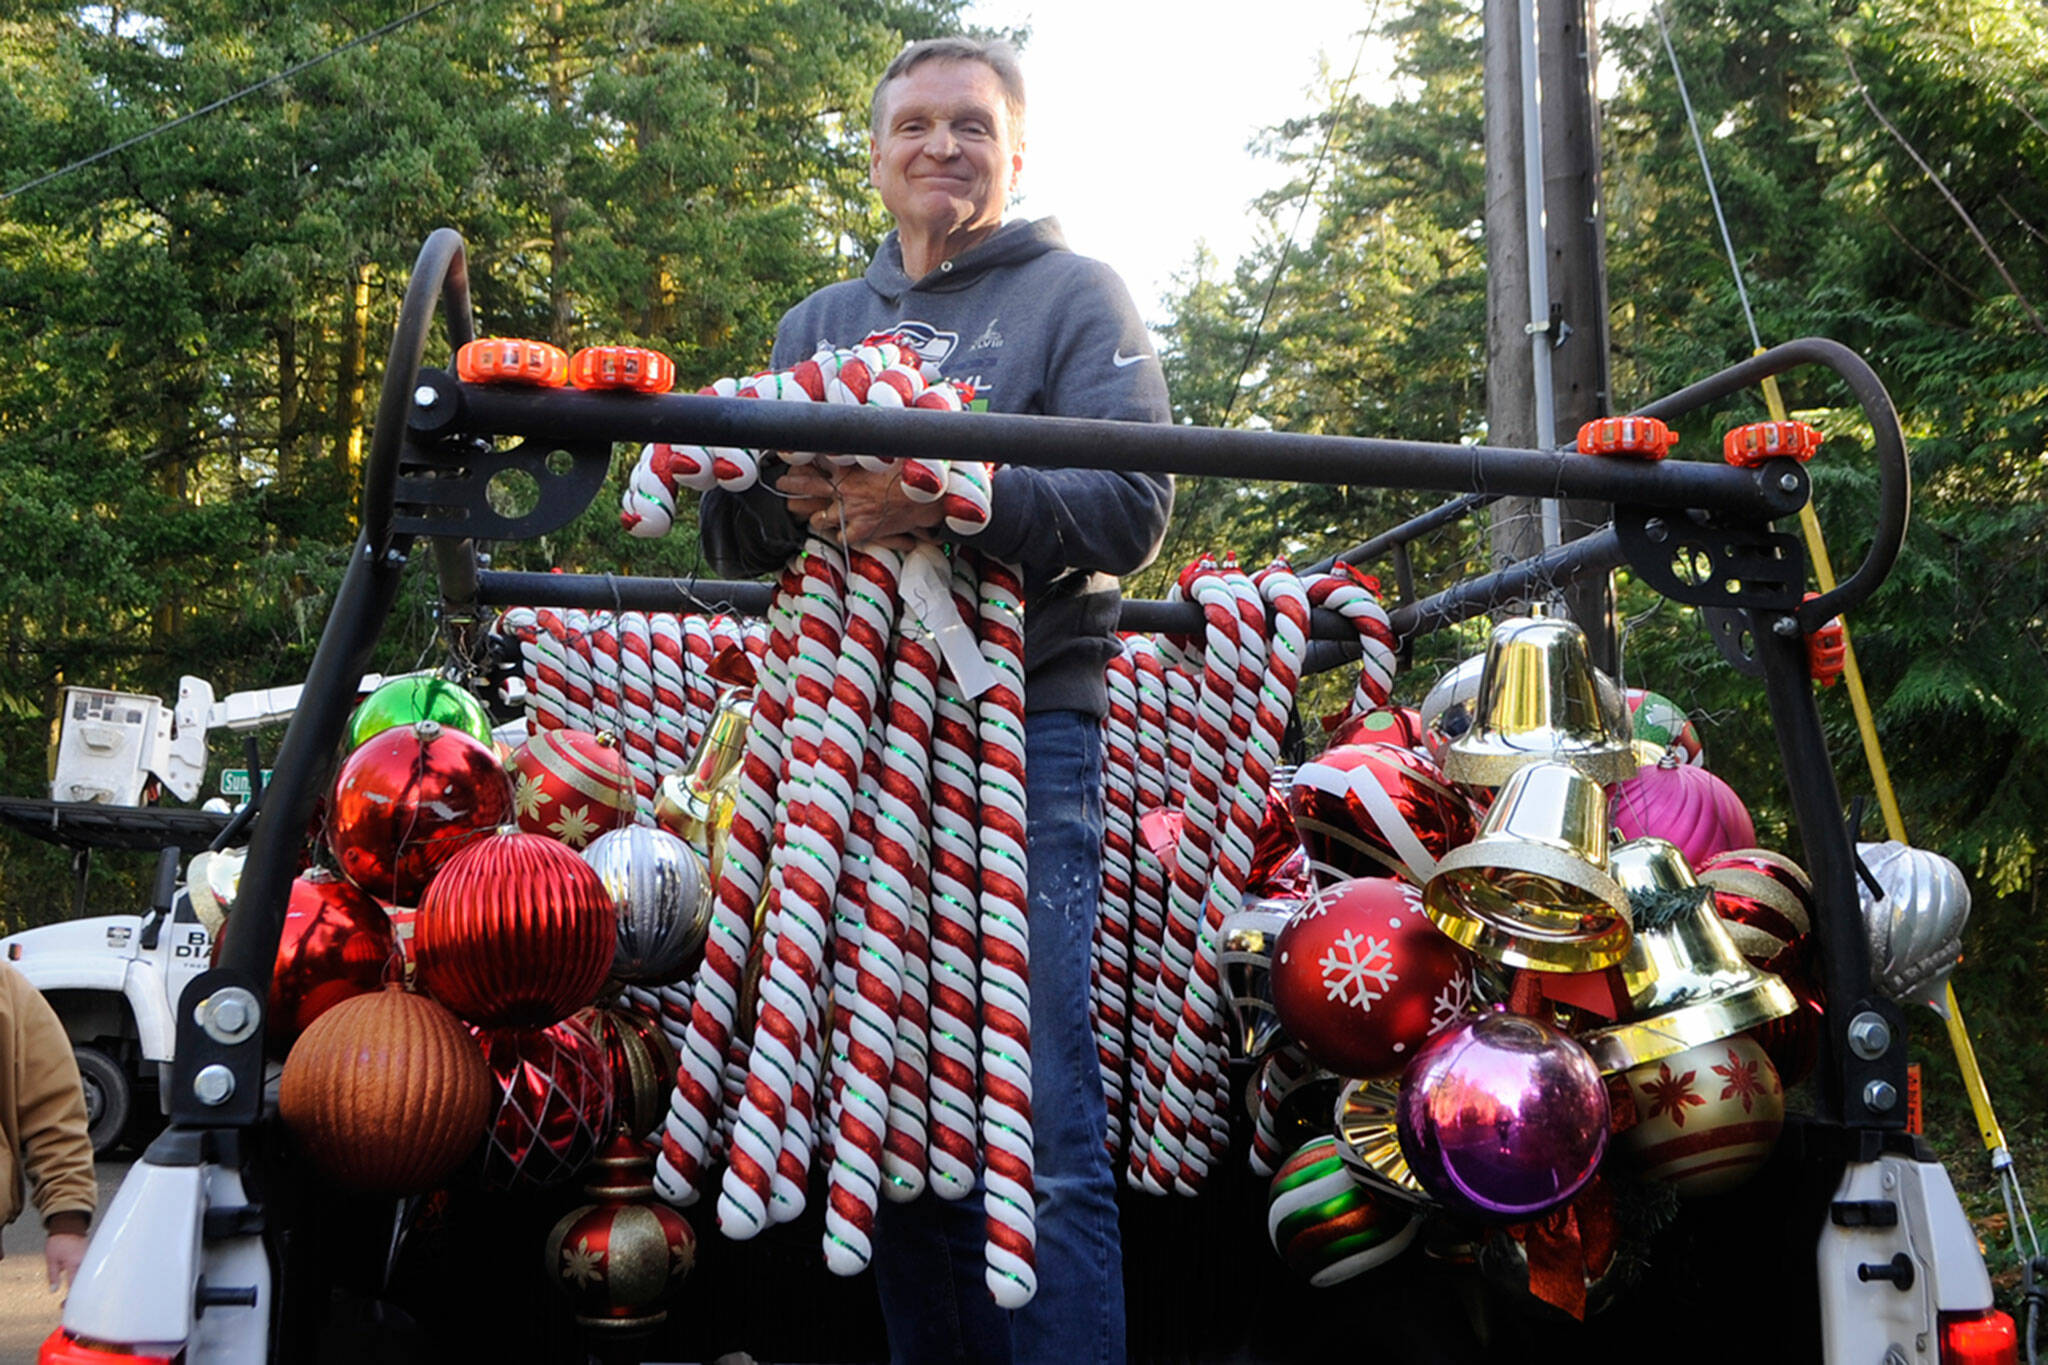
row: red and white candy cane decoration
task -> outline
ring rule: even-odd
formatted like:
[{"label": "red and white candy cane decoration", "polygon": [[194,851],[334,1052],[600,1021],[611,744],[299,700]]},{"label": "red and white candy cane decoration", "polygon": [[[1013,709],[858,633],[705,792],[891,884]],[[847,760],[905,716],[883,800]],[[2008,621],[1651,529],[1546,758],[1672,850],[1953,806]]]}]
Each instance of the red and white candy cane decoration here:
[{"label": "red and white candy cane decoration", "polygon": [[696,617],[682,617],[669,613],[648,614],[648,626],[657,772],[665,775],[679,769],[689,762],[695,750],[689,739],[690,677],[684,666],[684,634]]},{"label": "red and white candy cane decoration", "polygon": [[1102,851],[1102,890],[1096,928],[1092,966],[1091,1017],[1107,1108],[1106,1145],[1112,1157],[1122,1150],[1126,1065],[1129,1031],[1130,970],[1137,797],[1135,772],[1138,716],[1136,670],[1127,651],[1110,660],[1107,669],[1108,708],[1105,720],[1103,792],[1105,830]]},{"label": "red and white candy cane decoration", "polygon": [[[931,747],[931,963],[928,1161],[929,1186],[941,1199],[958,1200],[972,1192],[980,1153],[979,1046],[981,1020],[978,837],[979,812],[978,775],[980,748],[973,707],[950,668],[938,676]],[[956,612],[965,620],[975,619],[980,580],[969,555],[956,555],[949,584]]]},{"label": "red and white candy cane decoration", "polygon": [[983,1011],[981,1052],[985,1206],[988,1234],[986,1279],[998,1305],[1020,1308],[1034,1296],[1037,1283],[1031,1074],[1023,640],[1021,576],[1012,567],[984,557],[981,564],[980,619],[982,657],[998,680],[977,699],[982,827],[980,848]]},{"label": "red and white candy cane decoration", "polygon": [[1379,594],[1378,581],[1347,565],[1340,564],[1332,571],[1305,580],[1312,606],[1340,613],[1358,632],[1363,652],[1359,678],[1345,718],[1384,705],[1390,696],[1398,646]]}]

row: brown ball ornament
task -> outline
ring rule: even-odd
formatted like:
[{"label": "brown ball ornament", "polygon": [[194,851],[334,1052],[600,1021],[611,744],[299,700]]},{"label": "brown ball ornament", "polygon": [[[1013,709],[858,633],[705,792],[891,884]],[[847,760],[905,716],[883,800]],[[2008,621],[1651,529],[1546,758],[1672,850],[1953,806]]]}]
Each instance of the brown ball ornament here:
[{"label": "brown ball ornament", "polygon": [[491,1104],[491,1081],[480,1051],[460,1022],[440,1004],[394,987],[342,1001],[317,1018],[292,1048],[282,1074],[279,1104],[283,1121],[313,1165],[326,1177],[350,1189],[378,1194],[413,1195],[437,1187],[469,1155],[483,1135]]},{"label": "brown ball ornament", "polygon": [[419,986],[472,1023],[487,1027],[547,1027],[594,1000],[614,956],[615,916],[610,897],[597,873],[564,843],[539,835],[503,831],[479,841],[449,861],[429,887],[415,920],[413,949]]}]

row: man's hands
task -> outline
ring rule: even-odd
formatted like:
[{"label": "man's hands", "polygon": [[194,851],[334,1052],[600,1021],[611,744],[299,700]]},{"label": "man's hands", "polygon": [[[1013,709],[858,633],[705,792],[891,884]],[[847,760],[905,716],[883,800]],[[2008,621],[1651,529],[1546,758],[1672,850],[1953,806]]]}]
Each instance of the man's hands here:
[{"label": "man's hands", "polygon": [[88,1240],[85,1235],[73,1233],[49,1232],[45,1242],[45,1258],[49,1289],[54,1292],[64,1290],[74,1277],[81,1264]]},{"label": "man's hands", "polygon": [[790,468],[776,481],[776,489],[787,498],[790,513],[806,522],[812,532],[847,545],[864,545],[902,537],[929,538],[924,534],[944,522],[943,501],[919,503],[904,491],[894,467],[884,472],[872,472],[855,465],[838,467],[819,461]]}]

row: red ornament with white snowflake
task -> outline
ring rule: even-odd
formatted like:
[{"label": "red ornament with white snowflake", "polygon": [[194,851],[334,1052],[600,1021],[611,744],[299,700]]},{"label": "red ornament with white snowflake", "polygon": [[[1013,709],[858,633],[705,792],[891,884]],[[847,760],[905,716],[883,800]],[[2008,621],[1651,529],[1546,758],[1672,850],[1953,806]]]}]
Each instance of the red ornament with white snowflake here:
[{"label": "red ornament with white snowflake", "polygon": [[1776,1069],[1758,1042],[1740,1034],[1631,1069],[1623,1077],[1632,1094],[1638,1122],[1616,1140],[1645,1178],[1671,1184],[1679,1195],[1689,1198],[1723,1192],[1744,1183],[1769,1157],[1783,1128],[1784,1092]]},{"label": "red ornament with white snowflake", "polygon": [[1316,1063],[1347,1077],[1372,1078],[1398,1074],[1424,1040],[1474,1007],[1474,968],[1472,956],[1440,931],[1423,914],[1421,891],[1407,883],[1381,877],[1345,881],[1315,896],[1278,936],[1271,970],[1275,1008],[1286,1031]]},{"label": "red ornament with white snowflake", "polygon": [[608,738],[571,728],[537,731],[505,765],[514,782],[514,810],[519,827],[526,832],[550,836],[580,850],[602,833],[631,824],[635,817],[635,783],[623,751]]}]

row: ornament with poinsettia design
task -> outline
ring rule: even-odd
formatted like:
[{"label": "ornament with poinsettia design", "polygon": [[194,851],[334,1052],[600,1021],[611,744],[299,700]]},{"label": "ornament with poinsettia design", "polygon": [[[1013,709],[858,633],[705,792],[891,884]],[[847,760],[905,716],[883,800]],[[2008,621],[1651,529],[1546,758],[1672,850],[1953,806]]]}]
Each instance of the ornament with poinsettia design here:
[{"label": "ornament with poinsettia design", "polygon": [[540,730],[515,752],[506,765],[514,781],[514,804],[518,825],[526,832],[551,836],[574,848],[582,849],[602,833],[632,824],[636,814],[635,785],[626,757],[610,737],[573,729]]},{"label": "ornament with poinsettia design", "polygon": [[1471,803],[1431,759],[1393,744],[1366,743],[1331,749],[1297,768],[1287,797],[1295,825],[1318,880],[1326,884],[1350,877],[1403,877],[1421,886],[1434,872],[1437,859],[1475,837],[1478,827]]},{"label": "ornament with poinsettia design", "polygon": [[1422,892],[1408,883],[1382,878],[1360,878],[1320,892],[1279,932],[1270,970],[1274,1007],[1289,1036],[1318,1064],[1347,1077],[1366,1078],[1397,1073],[1427,1038],[1473,1008],[1476,979],[1473,956],[1434,926],[1423,911]]},{"label": "ornament with poinsettia design", "polygon": [[507,830],[487,837],[452,859],[430,885],[415,920],[413,946],[419,987],[472,1023],[488,1027],[546,1027],[594,1000],[613,959],[616,929],[612,900],[598,874],[577,854],[552,838]]},{"label": "ornament with poinsettia design", "polygon": [[603,1049],[580,1022],[566,1018],[544,1029],[517,1028],[477,1029],[475,1035],[492,1080],[491,1116],[482,1162],[481,1179],[486,1188],[502,1190],[547,1186],[571,1178],[589,1161],[612,1126],[612,1076]]},{"label": "ornament with poinsettia design", "polygon": [[694,1264],[695,1235],[683,1217],[654,1198],[653,1161],[646,1144],[622,1131],[613,1136],[593,1162],[584,1193],[597,1202],[571,1211],[553,1226],[543,1251],[549,1271],[568,1294],[580,1325],[620,1334],[643,1332],[663,1322],[668,1314],[666,1304]]},{"label": "ornament with poinsettia design", "polygon": [[1665,1182],[1686,1198],[1720,1193],[1743,1183],[1769,1159],[1784,1124],[1784,1092],[1778,1073],[1761,1045],[1749,1036],[1737,1035],[1632,1069],[1623,1075],[1636,1111],[1636,1123],[1618,1138],[1619,1147],[1631,1156],[1643,1178]]},{"label": "ornament with poinsettia design", "polygon": [[511,818],[512,787],[492,750],[472,737],[429,720],[376,733],[355,749],[343,763],[331,797],[326,837],[343,873],[358,886],[389,905],[414,905],[434,874],[457,853]]}]

